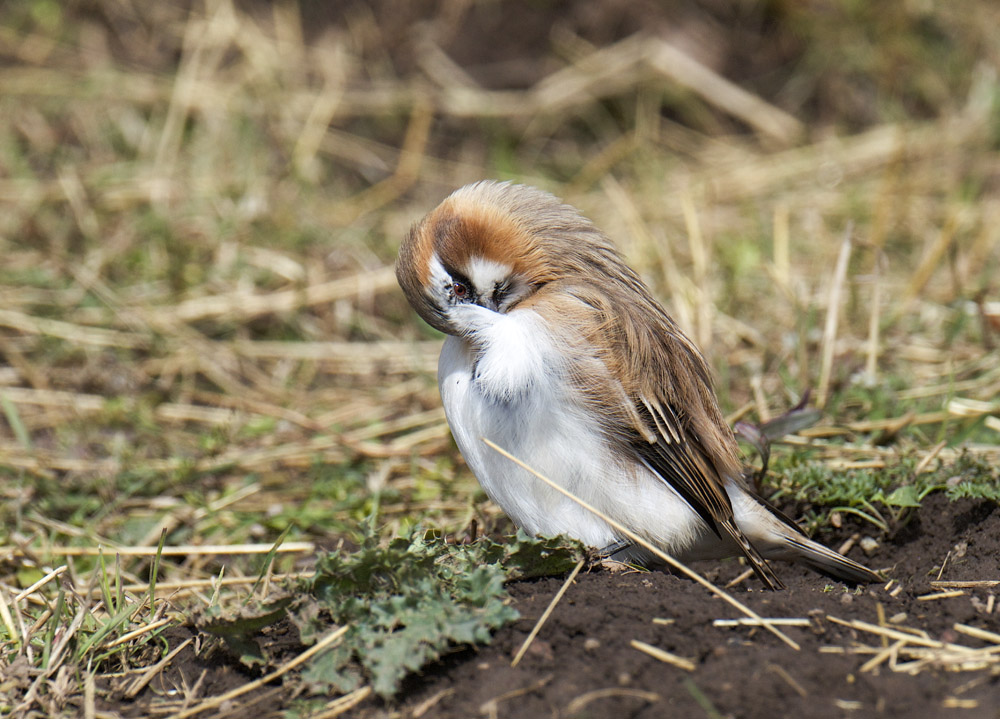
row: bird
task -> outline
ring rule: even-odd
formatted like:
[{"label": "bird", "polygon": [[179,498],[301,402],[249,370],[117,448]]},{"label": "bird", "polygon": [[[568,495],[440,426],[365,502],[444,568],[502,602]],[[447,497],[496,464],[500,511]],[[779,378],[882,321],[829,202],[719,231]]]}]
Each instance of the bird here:
[{"label": "bird", "polygon": [[446,418],[457,446],[485,493],[521,529],[532,536],[570,536],[616,560],[655,568],[657,559],[605,520],[488,447],[481,439],[488,439],[652,545],[683,562],[743,555],[767,589],[784,588],[767,559],[789,560],[853,585],[882,581],[873,571],[807,537],[797,524],[758,495],[745,482],[739,447],[718,403],[709,366],[697,346],[681,330],[607,236],[575,208],[546,191],[517,183],[483,180],[457,189],[410,229],[399,247],[396,277],[410,305],[424,321],[446,335],[438,363],[438,384]]}]

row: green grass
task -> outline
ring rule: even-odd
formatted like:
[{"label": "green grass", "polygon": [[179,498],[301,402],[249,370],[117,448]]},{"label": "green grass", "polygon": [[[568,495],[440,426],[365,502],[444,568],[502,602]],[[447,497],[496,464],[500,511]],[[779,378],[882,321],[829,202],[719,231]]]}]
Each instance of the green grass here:
[{"label": "green grass", "polygon": [[920,460],[916,455],[900,457],[883,467],[851,469],[844,469],[797,454],[782,455],[772,466],[769,486],[773,489],[772,500],[779,503],[793,501],[824,508],[823,515],[812,511],[806,519],[806,524],[814,526],[822,522],[829,511],[846,512],[861,517],[882,532],[894,531],[931,492],[944,492],[950,499],[977,498],[1000,502],[1000,476],[994,463],[974,453],[961,453],[952,461],[935,463],[917,473]]}]

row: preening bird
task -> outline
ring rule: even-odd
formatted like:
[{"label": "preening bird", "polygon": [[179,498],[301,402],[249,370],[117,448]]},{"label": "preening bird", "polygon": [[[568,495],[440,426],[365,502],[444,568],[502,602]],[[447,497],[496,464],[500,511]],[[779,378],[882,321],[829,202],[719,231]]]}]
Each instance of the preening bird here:
[{"label": "preening bird", "polygon": [[852,583],[881,581],[874,572],[806,537],[796,524],[753,493],[744,481],[737,443],[718,406],[707,362],[600,230],[573,208],[547,192],[521,185],[484,180],[457,190],[412,228],[400,247],[396,276],[409,302],[426,322],[448,335],[439,360],[438,382],[445,412],[456,443],[487,495],[523,530],[534,535],[566,534],[622,560],[651,564],[655,558],[617,533],[611,525],[485,445],[480,438],[487,438],[644,539],[682,561],[743,555],[767,587],[783,587],[764,558],[797,561],[829,576]]}]

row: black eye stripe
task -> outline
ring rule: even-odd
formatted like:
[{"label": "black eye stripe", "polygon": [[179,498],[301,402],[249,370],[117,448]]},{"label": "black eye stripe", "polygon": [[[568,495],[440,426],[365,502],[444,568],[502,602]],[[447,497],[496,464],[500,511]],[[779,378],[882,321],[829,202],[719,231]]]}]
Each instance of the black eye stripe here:
[{"label": "black eye stripe", "polygon": [[446,286],[449,290],[453,291],[454,285],[459,284],[463,285],[468,290],[461,299],[475,299],[477,295],[476,288],[466,275],[457,270],[453,267],[442,262],[442,266],[446,273],[450,276]]},{"label": "black eye stripe", "polygon": [[510,290],[510,282],[506,280],[504,281],[495,283],[492,297],[494,304],[499,305],[509,292]]},{"label": "black eye stripe", "polygon": [[464,284],[471,292],[475,290],[475,287],[468,277],[448,264],[442,263],[443,268],[451,278],[451,282]]}]

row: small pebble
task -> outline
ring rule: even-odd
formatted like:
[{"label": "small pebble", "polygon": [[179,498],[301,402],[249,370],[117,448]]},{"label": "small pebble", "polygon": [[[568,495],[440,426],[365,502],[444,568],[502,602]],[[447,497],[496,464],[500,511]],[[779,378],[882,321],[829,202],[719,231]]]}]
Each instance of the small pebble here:
[{"label": "small pebble", "polygon": [[876,550],[879,546],[878,541],[869,536],[865,536],[860,540],[859,545],[866,554],[870,554]]},{"label": "small pebble", "polygon": [[840,604],[847,605],[852,603],[854,599],[854,595],[847,593],[841,595],[840,600]]},{"label": "small pebble", "polygon": [[554,659],[554,652],[550,643],[539,639],[537,639],[528,647],[527,654],[540,658],[546,661],[550,661]]},{"label": "small pebble", "polygon": [[977,613],[989,614],[992,613],[992,608],[989,602],[985,602],[976,596],[971,596],[970,599],[971,604]]},{"label": "small pebble", "polygon": [[888,621],[893,624],[900,624],[907,620],[907,615],[904,611],[891,616]]},{"label": "small pebble", "polygon": [[594,638],[587,638],[584,643],[584,647],[585,651],[594,651],[600,647],[601,645],[600,641]]},{"label": "small pebble", "polygon": [[617,681],[620,686],[627,686],[632,682],[632,678],[629,674],[625,672],[620,672],[617,678]]}]

